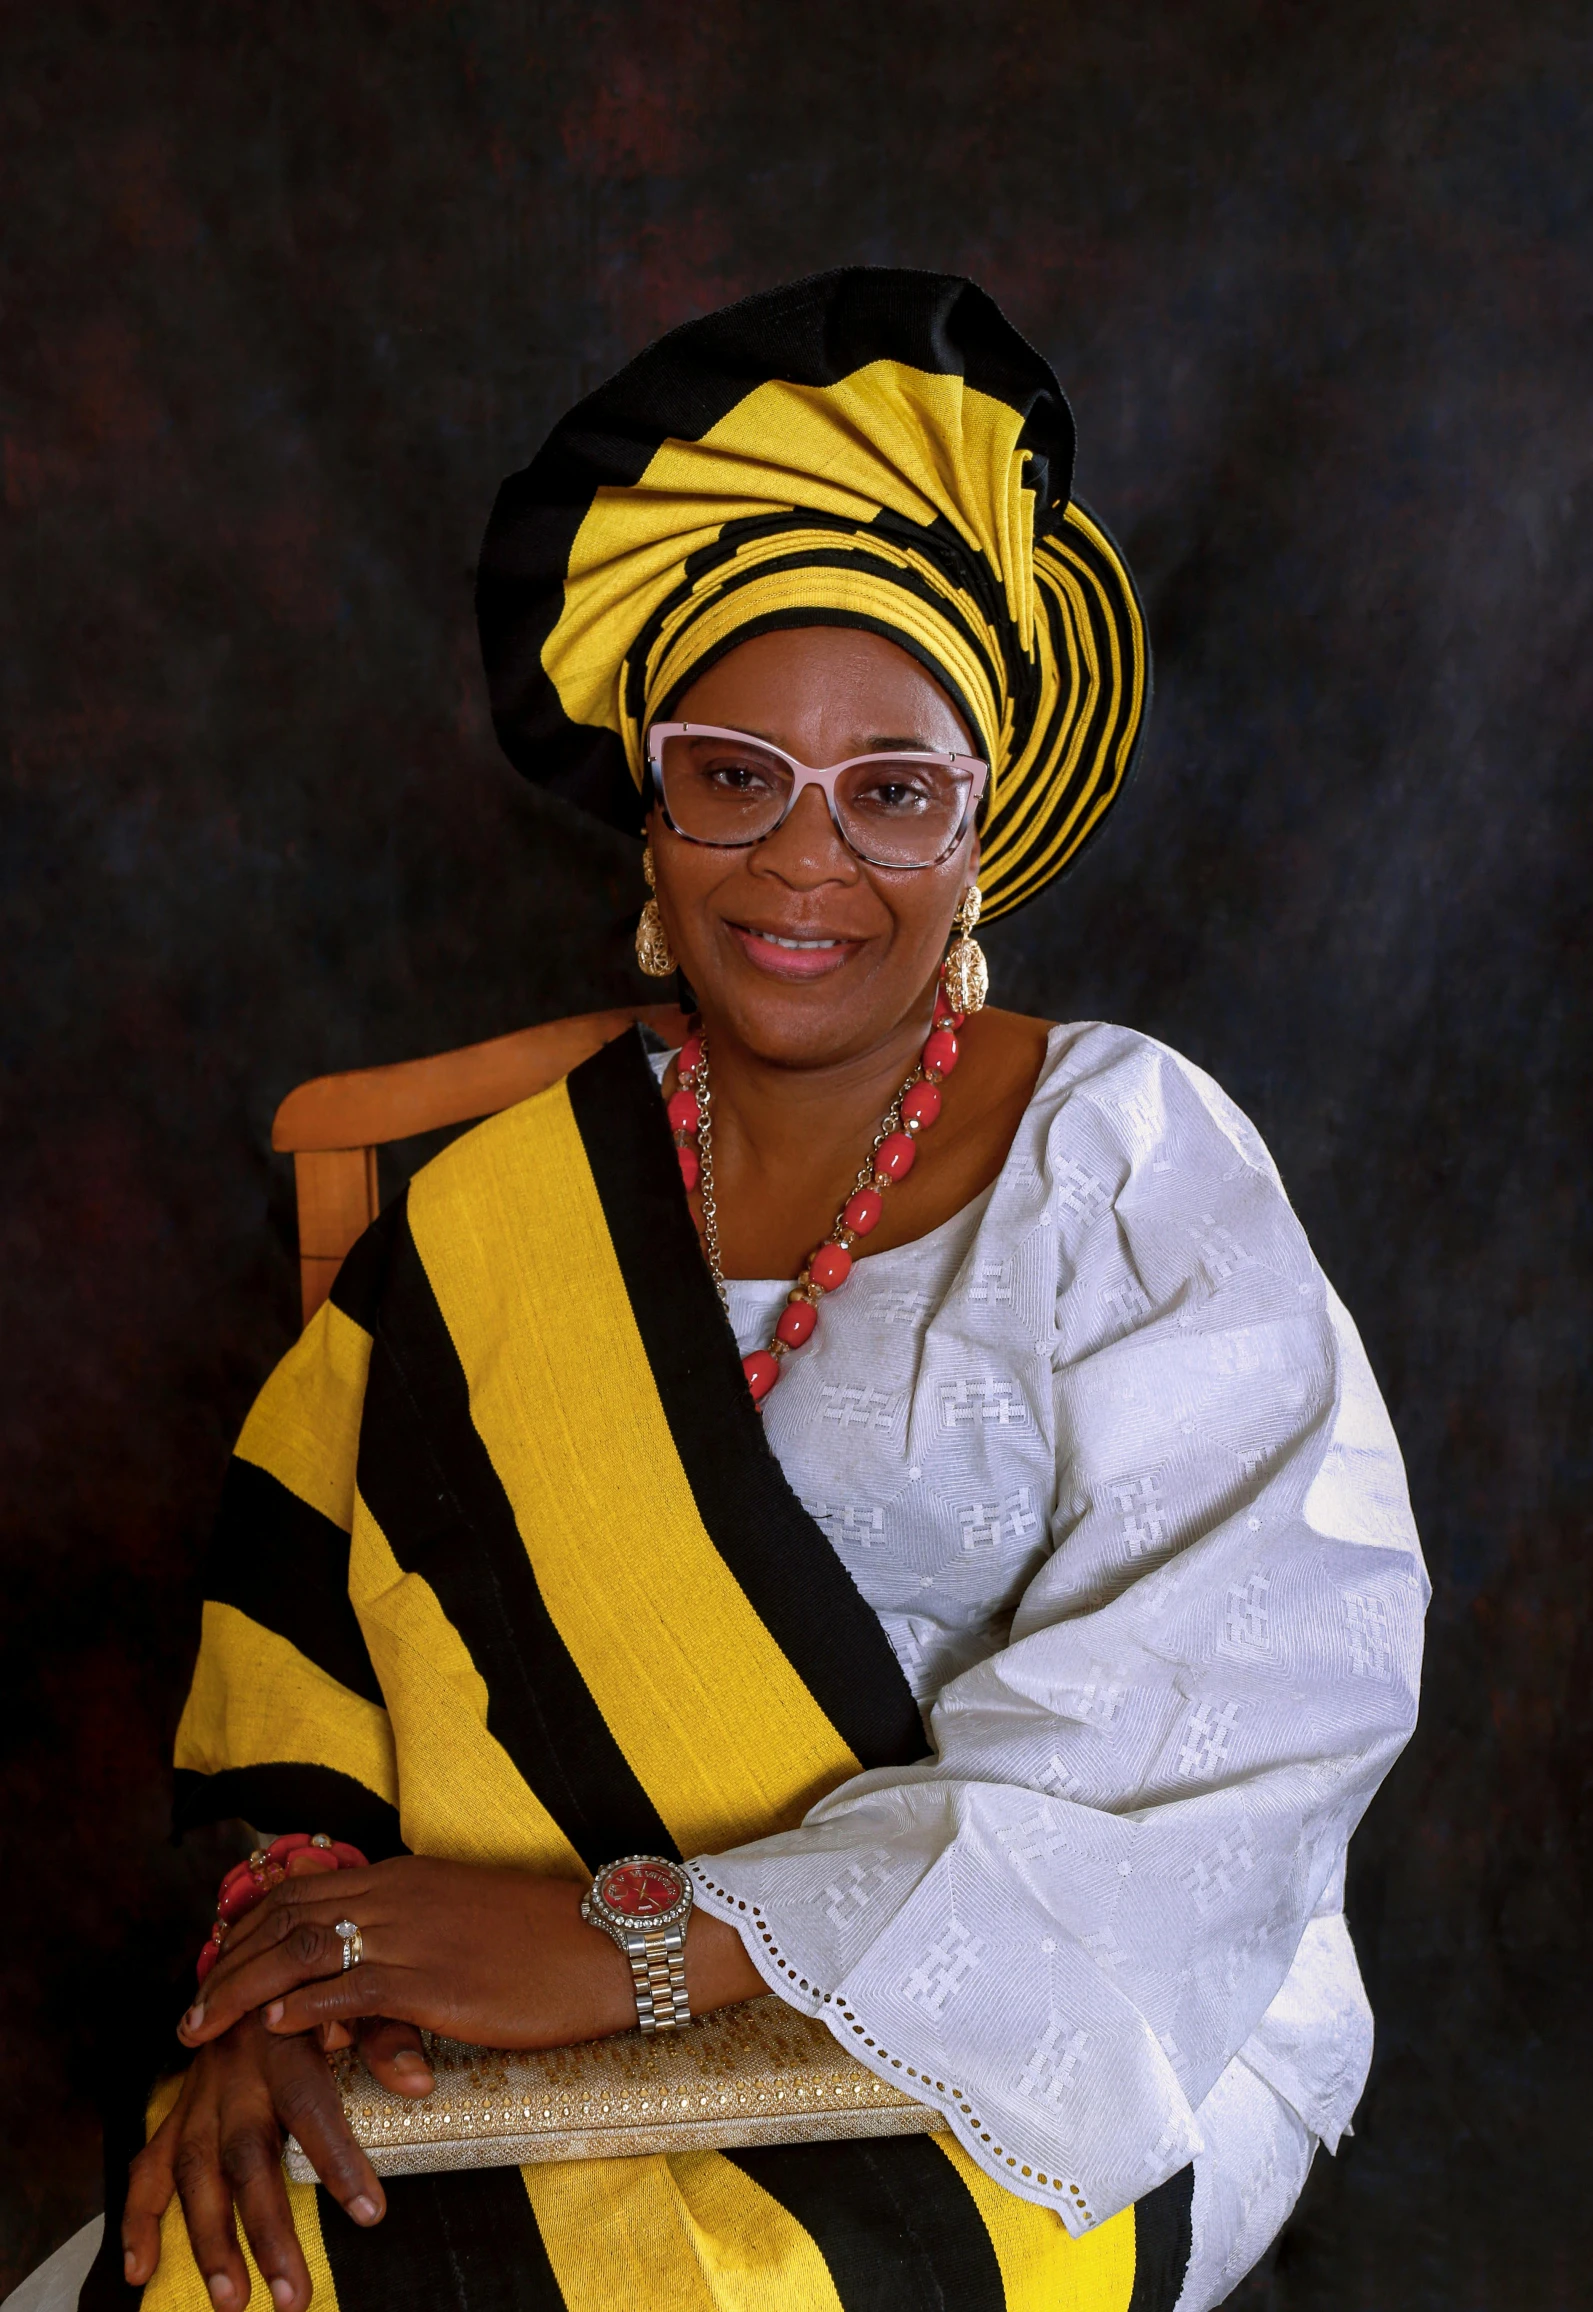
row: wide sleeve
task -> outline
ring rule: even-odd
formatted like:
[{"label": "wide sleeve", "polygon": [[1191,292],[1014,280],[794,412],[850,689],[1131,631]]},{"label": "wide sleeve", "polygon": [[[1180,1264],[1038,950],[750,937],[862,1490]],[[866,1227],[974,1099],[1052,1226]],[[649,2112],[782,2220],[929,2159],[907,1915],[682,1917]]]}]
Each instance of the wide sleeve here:
[{"label": "wide sleeve", "polygon": [[241,1816],[257,1829],[321,1831],[349,1839],[374,1857],[400,1851],[393,1735],[384,1697],[349,1594],[350,1541],[374,1302],[379,1293],[390,1225],[379,1220],[351,1253],[328,1300],[269,1378],[248,1415],[228,1468],[207,1559],[199,1652],[174,1746],[176,1828]]},{"label": "wide sleeve", "polygon": [[1047,1210],[1061,1252],[1053,1355],[1058,1475],[1051,1550],[1019,1602],[1006,1646],[943,1687],[932,1711],[933,1759],[860,1776],[817,1805],[798,1829],[692,1865],[703,1905],[735,1925],[772,1988],[824,2021],[861,2060],[938,2107],[983,2169],[1083,2230],[1152,2189],[1202,2148],[1196,2111],[1231,2059],[1252,2041],[1261,2073],[1309,2103],[1313,2129],[1334,2138],[1358,2095],[1365,2055],[1336,2080],[1311,2075],[1312,2000],[1360,1996],[1337,1908],[1346,1840],[1414,1724],[1426,1587],[1396,1444],[1354,1328],[1320,1272],[1260,1140],[1213,1083],[1160,1046],[1104,1028],[1082,1036],[1045,1143]]}]

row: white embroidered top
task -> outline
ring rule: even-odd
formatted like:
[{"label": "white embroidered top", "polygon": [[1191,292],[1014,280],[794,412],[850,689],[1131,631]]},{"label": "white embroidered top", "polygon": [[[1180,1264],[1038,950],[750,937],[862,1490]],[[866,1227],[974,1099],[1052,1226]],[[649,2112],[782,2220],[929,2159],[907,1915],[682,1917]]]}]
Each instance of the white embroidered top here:
[{"label": "white embroidered top", "polygon": [[[702,1906],[736,1926],[767,1982],[885,2076],[938,2105],[981,2168],[1082,2231],[1142,2195],[1203,2150],[1219,2084],[1239,2068],[1332,2148],[1350,2119],[1369,2066],[1372,2023],[1341,1911],[1346,1840],[1414,1725],[1426,1583],[1395,1440],[1355,1329],[1317,1266],[1258,1135],[1209,1078],[1160,1044],[1120,1027],[1055,1028],[1031,1104],[997,1183],[929,1237],[861,1260],[766,1404],[767,1434],[785,1472],[879,1615],[926,1714],[936,1754],[918,1765],[867,1772],[823,1800],[797,1829],[691,1865]],[[787,1283],[732,1283],[731,1316],[744,1350],[765,1343]]]}]

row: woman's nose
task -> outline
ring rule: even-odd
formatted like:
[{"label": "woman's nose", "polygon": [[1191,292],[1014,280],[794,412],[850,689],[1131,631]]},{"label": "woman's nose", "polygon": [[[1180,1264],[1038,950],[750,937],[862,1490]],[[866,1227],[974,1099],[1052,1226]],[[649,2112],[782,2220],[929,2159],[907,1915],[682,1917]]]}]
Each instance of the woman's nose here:
[{"label": "woman's nose", "polygon": [[820,788],[810,785],[800,793],[789,817],[754,849],[750,863],[753,872],[774,875],[794,888],[810,888],[829,882],[855,882],[860,864],[839,834]]}]

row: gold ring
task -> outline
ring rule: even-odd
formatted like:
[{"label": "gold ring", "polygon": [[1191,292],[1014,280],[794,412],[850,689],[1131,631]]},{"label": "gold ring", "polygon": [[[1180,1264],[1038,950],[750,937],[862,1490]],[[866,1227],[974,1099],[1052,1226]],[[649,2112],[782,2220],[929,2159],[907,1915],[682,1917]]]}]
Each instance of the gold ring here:
[{"label": "gold ring", "polygon": [[342,1971],[348,1971],[351,1967],[360,1963],[363,1956],[363,1945],[361,1931],[356,1923],[347,1918],[335,1923],[334,1931],[342,1939]]}]

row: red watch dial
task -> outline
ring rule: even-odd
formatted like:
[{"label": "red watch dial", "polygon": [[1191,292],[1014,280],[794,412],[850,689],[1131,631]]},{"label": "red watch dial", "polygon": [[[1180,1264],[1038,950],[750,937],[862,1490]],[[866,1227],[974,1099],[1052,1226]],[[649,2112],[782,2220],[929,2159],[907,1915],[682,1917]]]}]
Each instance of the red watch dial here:
[{"label": "red watch dial", "polygon": [[626,1918],[643,1919],[656,1917],[676,1907],[681,1898],[681,1887],[672,1875],[655,1864],[643,1862],[617,1864],[604,1875],[599,1884],[599,1897],[613,1911]]}]

